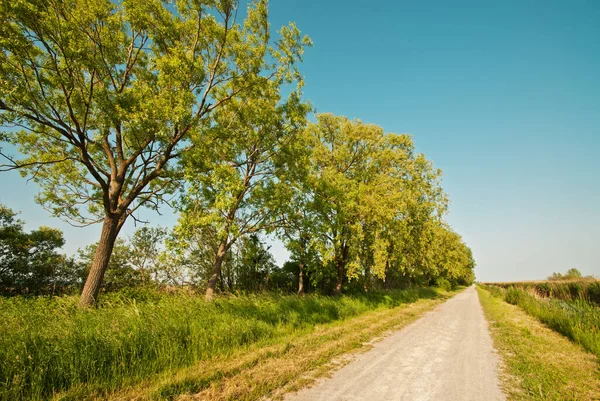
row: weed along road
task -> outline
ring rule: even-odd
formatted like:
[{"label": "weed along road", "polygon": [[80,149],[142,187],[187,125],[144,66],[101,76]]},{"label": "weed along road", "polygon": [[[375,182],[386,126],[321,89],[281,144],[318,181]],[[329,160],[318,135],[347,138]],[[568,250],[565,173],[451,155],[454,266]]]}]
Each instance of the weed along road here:
[{"label": "weed along road", "polygon": [[484,400],[489,401],[506,399],[500,390],[497,374],[498,359],[495,353],[475,287],[470,287],[403,329],[390,335],[374,345],[373,349],[361,355],[328,378],[318,381],[314,386],[286,396],[285,401],[354,401],[439,400],[447,401]]}]

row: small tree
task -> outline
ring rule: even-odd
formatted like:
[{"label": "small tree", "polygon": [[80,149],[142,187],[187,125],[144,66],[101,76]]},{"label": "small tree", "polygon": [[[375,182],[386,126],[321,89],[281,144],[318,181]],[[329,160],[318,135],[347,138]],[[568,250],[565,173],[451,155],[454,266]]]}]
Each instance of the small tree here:
[{"label": "small tree", "polygon": [[[129,244],[123,238],[118,238],[115,243],[112,256],[110,260],[108,268],[101,287],[105,291],[113,291],[128,287],[134,287],[142,284],[143,278],[140,270],[137,270],[131,262],[132,250]],[[87,271],[90,267],[98,246],[97,242],[96,244],[89,245],[78,251],[78,263]]]},{"label": "small tree", "polygon": [[161,247],[167,234],[167,230],[160,227],[149,227],[145,226],[136,230],[130,241],[130,262],[139,272],[143,284],[148,284],[152,279],[157,284],[160,270],[160,259],[162,251]]},{"label": "small tree", "polygon": [[267,288],[270,274],[275,271],[277,267],[271,254],[268,247],[264,245],[258,236],[254,234],[243,239],[239,245],[239,255],[235,262],[237,285],[239,290],[256,292]]},{"label": "small tree", "polygon": [[549,277],[548,276],[548,280],[554,281],[561,280],[573,280],[582,278],[582,274],[579,270],[575,268],[571,268],[564,274],[559,273],[555,272]]},{"label": "small tree", "polygon": [[[177,230],[193,237],[195,231],[209,231],[216,234],[217,245],[213,261],[213,270],[207,284],[206,299],[211,299],[221,276],[223,263],[231,247],[240,239],[257,233],[274,231],[281,223],[275,211],[280,203],[285,201],[285,176],[290,166],[296,162],[296,155],[299,151],[297,138],[305,127],[306,115],[311,106],[301,100],[302,79],[297,75],[295,63],[300,61],[301,49],[295,56],[282,58],[273,50],[272,55],[276,62],[275,66],[266,61],[264,68],[273,71],[255,86],[256,91],[238,95],[213,115],[213,123],[204,136],[192,137],[195,142],[211,143],[209,154],[201,147],[195,148],[184,157],[185,175],[187,182],[186,190],[181,202],[182,212]],[[296,89],[282,100],[283,85],[296,83]],[[299,32],[294,30],[289,38],[302,48]]]},{"label": "small tree", "polygon": [[77,285],[82,274],[72,262],[56,250],[64,245],[64,239],[61,231],[47,227],[42,227],[29,233],[23,232],[23,222],[16,218],[16,213],[4,206],[0,205],[0,292],[7,294],[49,294],[62,291]]}]

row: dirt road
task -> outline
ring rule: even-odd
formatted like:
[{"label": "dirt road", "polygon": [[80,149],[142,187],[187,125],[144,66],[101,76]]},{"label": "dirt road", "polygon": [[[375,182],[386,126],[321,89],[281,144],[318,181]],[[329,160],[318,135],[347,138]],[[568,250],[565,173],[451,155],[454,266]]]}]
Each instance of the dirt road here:
[{"label": "dirt road", "polygon": [[361,355],[327,379],[323,379],[312,387],[284,397],[286,401],[373,401],[420,400],[463,401],[467,400],[488,401],[505,399],[498,385],[497,372],[497,360],[476,291],[470,287],[412,324],[376,343],[373,349]]}]

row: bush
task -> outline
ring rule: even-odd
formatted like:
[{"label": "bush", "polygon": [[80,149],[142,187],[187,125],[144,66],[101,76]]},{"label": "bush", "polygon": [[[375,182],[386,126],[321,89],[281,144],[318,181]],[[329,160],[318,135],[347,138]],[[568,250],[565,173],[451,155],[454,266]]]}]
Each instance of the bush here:
[{"label": "bush", "polygon": [[485,285],[477,284],[481,287],[488,291],[492,296],[504,299],[504,294],[505,290],[503,288],[496,286],[489,285]]},{"label": "bush", "polygon": [[587,297],[589,301],[600,305],[600,282],[593,282],[588,285],[587,290]]},{"label": "bush", "polygon": [[436,279],[436,283],[438,287],[446,291],[451,291],[453,286],[452,285],[447,279],[441,277]]},{"label": "bush", "polygon": [[550,297],[552,292],[552,289],[549,283],[540,283],[536,288],[537,293],[541,296],[544,297]]},{"label": "bush", "polygon": [[522,290],[521,290],[514,288],[510,288],[505,292],[504,297],[505,301],[509,303],[514,305],[518,305],[523,295]]},{"label": "bush", "polygon": [[584,295],[583,286],[578,282],[568,282],[568,287],[571,299],[577,299]]}]

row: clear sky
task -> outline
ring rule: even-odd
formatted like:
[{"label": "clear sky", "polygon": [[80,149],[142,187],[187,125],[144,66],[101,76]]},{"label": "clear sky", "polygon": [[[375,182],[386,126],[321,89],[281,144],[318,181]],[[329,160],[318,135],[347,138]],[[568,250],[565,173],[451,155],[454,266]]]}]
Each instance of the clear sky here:
[{"label": "clear sky", "polygon": [[[600,0],[539,1],[427,1],[271,0],[271,19],[273,28],[291,21],[312,38],[315,46],[307,51],[302,69],[306,80],[305,94],[319,112],[332,112],[383,126],[386,131],[412,134],[418,149],[444,171],[444,187],[451,199],[449,221],[472,248],[477,261],[476,276],[482,281],[537,279],[574,267],[586,274],[600,275],[600,37]],[[64,229],[68,253],[97,240],[99,228],[76,229],[59,222],[32,201],[36,188],[13,173],[0,174],[0,202],[20,211],[31,229],[43,224]],[[171,225],[176,218],[167,211],[164,217],[146,214],[154,224]],[[276,242],[272,250],[280,264],[285,258],[285,251]],[[125,235],[132,232],[132,223],[125,230]]]}]

